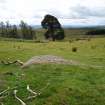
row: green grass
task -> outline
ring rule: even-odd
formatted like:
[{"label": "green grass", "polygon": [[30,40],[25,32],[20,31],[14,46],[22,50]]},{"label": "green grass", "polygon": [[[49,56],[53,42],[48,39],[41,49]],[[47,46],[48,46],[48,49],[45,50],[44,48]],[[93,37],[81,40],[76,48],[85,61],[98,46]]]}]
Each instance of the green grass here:
[{"label": "green grass", "polygon": [[[101,35],[86,35],[87,32],[94,30],[95,29],[89,28],[91,29],[87,28],[76,28],[78,29],[75,28],[71,29],[73,28],[69,29],[64,29],[65,35],[65,37],[66,35],[65,40],[69,40],[74,39],[74,40],[78,38],[87,38],[91,37],[89,38],[100,37],[105,37],[105,34]],[[44,38],[44,33],[48,30],[42,29],[38,29],[37,28],[36,33],[37,40],[43,40]]]},{"label": "green grass", "polygon": [[[6,65],[0,64],[0,91],[2,91],[8,87],[8,86],[12,88],[13,87],[17,86],[19,91],[17,94],[20,98],[24,100],[29,96],[29,92],[27,92],[26,88],[27,84],[29,84],[31,88],[37,92],[38,92],[45,87],[47,87],[43,90],[41,95],[32,100],[26,101],[27,105],[105,105],[105,38],[94,38],[89,41],[85,40],[76,41],[70,42],[56,42],[42,43],[26,42],[4,41],[0,41],[0,60],[7,60],[8,57],[12,60],[21,59],[19,60],[25,61],[36,55],[43,55],[50,54],[54,55],[61,56],[66,59],[71,59],[80,62],[81,64],[85,64],[89,66],[86,66],[79,65],[77,66],[71,65],[67,65],[45,64],[40,64],[34,65],[28,68],[22,69],[17,65],[11,64],[13,65]],[[4,103],[4,105],[20,105],[20,103],[14,98],[13,94],[13,90],[9,90],[9,96],[4,99],[0,100],[0,101]],[[72,47],[77,47],[77,52],[72,52]],[[9,72],[14,74],[12,75],[5,74]],[[45,86],[49,83],[48,87]],[[91,67],[92,64],[95,67]],[[96,66],[101,66],[99,67]]]}]

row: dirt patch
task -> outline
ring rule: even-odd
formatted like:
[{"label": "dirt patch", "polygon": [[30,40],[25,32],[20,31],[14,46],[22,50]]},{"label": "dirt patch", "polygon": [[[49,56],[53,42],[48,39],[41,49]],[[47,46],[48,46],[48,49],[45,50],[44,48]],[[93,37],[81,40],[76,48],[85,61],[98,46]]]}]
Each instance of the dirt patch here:
[{"label": "dirt patch", "polygon": [[57,64],[70,64],[68,65],[72,64],[73,65],[77,65],[78,63],[72,60],[68,60],[58,56],[50,55],[42,55],[38,56],[35,56],[33,57],[23,64],[22,68],[27,67],[33,64],[50,64],[48,63]]}]

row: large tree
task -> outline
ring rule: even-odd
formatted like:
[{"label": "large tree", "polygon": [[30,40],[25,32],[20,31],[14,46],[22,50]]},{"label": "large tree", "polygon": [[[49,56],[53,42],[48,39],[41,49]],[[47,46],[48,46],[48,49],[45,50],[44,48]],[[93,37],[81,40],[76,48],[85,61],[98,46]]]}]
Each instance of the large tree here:
[{"label": "large tree", "polygon": [[12,38],[19,38],[18,31],[18,29],[16,25],[12,25],[14,26],[11,26],[11,28],[9,32],[9,37]]},{"label": "large tree", "polygon": [[31,26],[27,25],[28,24],[23,21],[21,21],[20,25],[22,37],[24,39],[33,39],[35,35],[35,31]]},{"label": "large tree", "polygon": [[5,33],[5,26],[4,22],[0,22],[0,36],[3,37],[4,37]]},{"label": "large tree", "polygon": [[42,21],[41,24],[44,29],[47,29],[47,32],[44,34],[46,39],[52,39],[53,41],[57,40],[61,40],[65,38],[63,37],[65,37],[63,28],[62,28],[60,23],[59,22],[57,18],[51,15],[46,15]]}]

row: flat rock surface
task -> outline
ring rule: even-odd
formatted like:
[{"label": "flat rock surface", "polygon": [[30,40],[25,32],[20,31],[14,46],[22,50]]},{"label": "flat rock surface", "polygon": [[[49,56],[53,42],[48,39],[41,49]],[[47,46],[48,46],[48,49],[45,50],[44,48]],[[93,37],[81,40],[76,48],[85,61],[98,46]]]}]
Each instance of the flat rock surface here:
[{"label": "flat rock surface", "polygon": [[75,65],[78,64],[78,63],[72,60],[68,60],[58,56],[50,55],[41,55],[39,56],[35,56],[30,59],[24,63],[22,67],[25,68],[23,67],[27,67],[33,64],[45,64],[49,63],[58,64],[71,64]]}]

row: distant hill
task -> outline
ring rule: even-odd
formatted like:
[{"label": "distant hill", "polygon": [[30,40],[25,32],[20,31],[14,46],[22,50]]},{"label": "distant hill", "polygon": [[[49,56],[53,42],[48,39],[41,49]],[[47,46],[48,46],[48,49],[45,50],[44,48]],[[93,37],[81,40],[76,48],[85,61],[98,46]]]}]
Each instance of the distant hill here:
[{"label": "distant hill", "polygon": [[[87,26],[75,25],[77,26],[73,25],[63,25],[62,27],[66,29],[105,29],[105,25],[103,25],[97,26],[99,25],[95,26]],[[33,25],[31,26],[35,29],[39,29],[43,27],[40,25]]]},{"label": "distant hill", "polygon": [[40,25],[33,25],[31,26],[35,29],[39,29],[43,27]]}]

